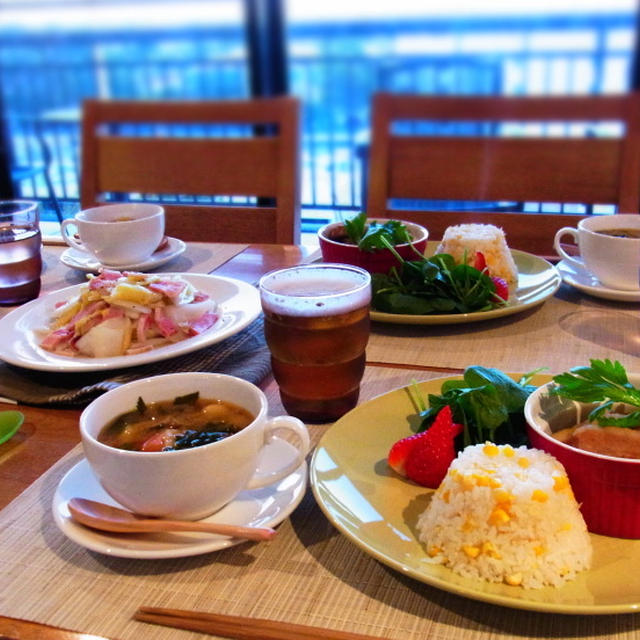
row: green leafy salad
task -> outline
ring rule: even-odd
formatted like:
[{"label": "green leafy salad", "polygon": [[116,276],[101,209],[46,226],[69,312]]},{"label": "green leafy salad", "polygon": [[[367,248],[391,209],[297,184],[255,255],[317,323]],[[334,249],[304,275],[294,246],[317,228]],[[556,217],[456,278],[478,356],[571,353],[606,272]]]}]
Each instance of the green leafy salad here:
[{"label": "green leafy salad", "polygon": [[465,313],[490,310],[505,305],[508,293],[499,294],[496,280],[488,275],[486,270],[480,270],[468,264],[456,264],[454,258],[448,254],[438,254],[429,258],[423,257],[410,261],[402,259],[398,254],[399,266],[393,267],[388,274],[372,274],[372,307],[381,312],[420,315],[450,313]]},{"label": "green leafy salad", "polygon": [[[409,390],[421,418],[420,432],[429,429],[441,409],[448,405],[451,409],[453,422],[463,425],[463,431],[456,439],[456,450],[460,451],[467,446],[488,441],[498,444],[510,444],[515,447],[529,444],[523,410],[526,400],[536,387],[530,384],[532,377],[544,369],[538,369],[522,376],[518,382],[499,370],[475,365],[466,368],[461,379],[444,381],[439,394],[429,394],[426,404],[415,383]],[[590,366],[580,366],[553,377],[556,386],[551,388],[552,393],[576,401],[599,404],[590,412],[589,421],[600,426],[610,426],[640,428],[640,391],[630,383],[623,365],[617,361],[591,359]],[[623,416],[609,414],[616,403],[625,403],[639,409]]]},{"label": "green leafy salad", "polygon": [[451,408],[453,421],[463,425],[463,430],[459,437],[458,450],[470,445],[491,441],[496,444],[510,444],[516,447],[528,443],[525,427],[526,422],[523,411],[526,400],[536,387],[528,383],[538,370],[525,375],[517,382],[499,370],[475,365],[465,369],[462,380],[446,380],[442,385],[440,395],[428,394],[428,408],[414,385],[412,392],[413,400],[419,410],[419,414],[422,419],[420,431],[426,430],[431,426],[440,410],[447,405]]}]

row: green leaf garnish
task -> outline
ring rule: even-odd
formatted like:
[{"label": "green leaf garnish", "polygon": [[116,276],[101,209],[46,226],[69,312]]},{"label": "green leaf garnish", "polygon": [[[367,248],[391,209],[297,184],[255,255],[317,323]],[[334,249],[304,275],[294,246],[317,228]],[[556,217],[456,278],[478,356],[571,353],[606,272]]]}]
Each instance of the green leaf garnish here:
[{"label": "green leaf garnish", "polygon": [[640,407],[640,390],[634,387],[629,381],[626,371],[621,363],[617,361],[591,359],[589,367],[583,366],[573,368],[568,372],[554,376],[553,380],[557,386],[550,388],[550,393],[573,400],[586,403],[603,403],[590,413],[589,420],[601,426],[640,427],[640,411],[633,412],[623,417],[615,417],[605,414],[613,408],[614,403],[623,403],[634,406]]},{"label": "green leaf garnish", "polygon": [[193,392],[185,395],[176,397],[173,401],[174,405],[189,404],[195,404],[199,397],[199,392]]}]

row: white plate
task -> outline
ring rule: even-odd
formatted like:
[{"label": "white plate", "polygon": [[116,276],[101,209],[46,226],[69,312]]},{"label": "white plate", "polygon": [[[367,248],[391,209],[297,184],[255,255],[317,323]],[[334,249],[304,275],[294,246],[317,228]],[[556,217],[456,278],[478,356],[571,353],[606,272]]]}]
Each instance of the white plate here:
[{"label": "white plate", "polygon": [[241,281],[226,277],[197,274],[182,274],[183,278],[208,295],[218,303],[220,317],[214,326],[199,335],[140,354],[101,358],[61,356],[40,348],[37,331],[46,329],[48,321],[56,304],[77,294],[82,285],[76,285],[56,291],[21,306],[0,319],[0,358],[11,364],[40,371],[80,372],[95,371],[129,367],[162,360],[194,351],[218,342],[240,331],[260,315],[261,309],[258,290],[251,285]]},{"label": "white plate", "polygon": [[[180,239],[169,237],[166,246],[160,250],[155,252],[146,260],[139,263],[116,266],[109,266],[108,269],[145,271],[158,268],[184,252],[186,248],[186,244]],[[73,248],[68,248],[61,256],[61,262],[67,266],[90,273],[94,273],[104,266],[90,253]]]},{"label": "white plate", "polygon": [[[184,557],[215,551],[239,544],[245,540],[220,535],[196,532],[127,534],[118,534],[93,530],[71,520],[67,502],[73,497],[80,497],[103,502],[116,506],[121,506],[106,493],[91,469],[86,459],[82,459],[62,478],[53,498],[52,509],[55,523],[68,538],[87,549],[111,556],[144,559],[154,559]],[[274,527],[288,517],[299,504],[305,493],[307,477],[307,466],[304,462],[294,473],[276,483],[260,489],[242,492],[230,503],[202,521],[225,523],[245,526]],[[278,468],[283,458],[287,460],[295,456],[295,448],[282,439],[276,439],[263,450],[259,463],[259,470],[264,471]]]},{"label": "white plate", "polygon": [[610,288],[603,286],[597,278],[589,272],[573,265],[564,260],[558,263],[557,268],[561,276],[564,281],[577,289],[596,297],[618,301],[636,302],[640,301],[640,291],[619,290]]},{"label": "white plate", "polygon": [[542,303],[556,292],[561,283],[561,278],[556,268],[546,260],[532,254],[517,250],[511,250],[515,262],[518,270],[518,286],[515,294],[511,295],[506,306],[486,311],[458,314],[435,314],[427,315],[395,314],[376,311],[371,312],[371,320],[387,323],[425,325],[458,324],[476,322],[507,316],[518,313]]}]

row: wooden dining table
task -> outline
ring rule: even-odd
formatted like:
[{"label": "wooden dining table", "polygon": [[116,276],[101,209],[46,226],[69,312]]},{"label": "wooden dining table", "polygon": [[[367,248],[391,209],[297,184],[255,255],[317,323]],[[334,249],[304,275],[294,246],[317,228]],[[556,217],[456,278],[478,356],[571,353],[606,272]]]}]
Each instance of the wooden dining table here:
[{"label": "wooden dining table", "polygon": [[[349,631],[380,638],[411,640],[420,638],[492,640],[502,638],[640,638],[640,618],[635,612],[605,615],[566,615],[501,606],[441,590],[385,565],[345,536],[326,518],[309,487],[297,509],[280,525],[277,539],[268,543],[247,543],[199,556],[156,560],[120,558],[89,551],[66,538],[54,524],[51,511],[52,496],[60,480],[82,457],[78,427],[81,407],[18,405],[4,403],[0,409],[18,408],[25,416],[23,427],[0,448],[0,638],[63,640],[100,637],[115,640],[158,638],[194,639],[207,636],[191,631],[180,631],[134,621],[131,616],[139,606],[160,606],[272,619],[327,629],[325,637],[331,639],[331,630]],[[367,365],[361,388],[360,404],[415,381],[460,374],[468,365],[479,364],[518,374],[542,367],[551,375],[600,357],[621,361],[629,371],[640,372],[640,316],[637,303],[599,299],[562,284],[556,293],[542,303],[520,313],[476,323],[417,325],[373,322],[367,353]],[[185,252],[163,267],[162,271],[224,275],[255,284],[266,271],[317,259],[315,247],[296,246],[189,243]],[[83,281],[87,275],[64,265],[59,259],[65,247],[45,244],[42,295]],[[260,385],[268,397],[271,416],[284,413],[275,381],[269,375]],[[314,448],[332,424],[308,425]],[[12,310],[3,307],[0,316]]]}]

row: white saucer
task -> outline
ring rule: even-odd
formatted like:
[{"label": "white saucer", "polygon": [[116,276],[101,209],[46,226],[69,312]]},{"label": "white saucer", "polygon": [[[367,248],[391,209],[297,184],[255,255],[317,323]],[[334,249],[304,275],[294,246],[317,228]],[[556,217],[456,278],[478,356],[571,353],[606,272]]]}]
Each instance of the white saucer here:
[{"label": "white saucer", "polygon": [[[191,556],[215,551],[239,544],[244,540],[214,534],[190,532],[168,533],[121,534],[96,531],[71,520],[67,504],[72,497],[81,497],[121,506],[106,493],[93,473],[85,458],[78,463],[62,478],[53,498],[52,509],[55,523],[67,537],[87,549],[111,556],[142,559],[159,559]],[[272,527],[280,523],[292,513],[304,496],[307,480],[307,466],[304,462],[294,473],[278,482],[261,489],[241,492],[233,501],[202,521],[226,523],[248,526]],[[289,459],[296,455],[295,447],[277,437],[263,450],[259,464],[260,471],[278,468],[282,463],[282,458]]]},{"label": "white saucer", "polygon": [[[154,269],[163,265],[184,252],[186,248],[186,244],[180,239],[169,237],[166,246],[156,252],[148,259],[142,262],[138,263],[115,266],[111,264],[108,268],[120,270],[131,270],[142,271]],[[103,265],[90,253],[74,248],[68,248],[62,253],[60,260],[67,266],[87,272],[92,273],[97,272]]]},{"label": "white saucer", "polygon": [[563,280],[563,281],[580,290],[596,297],[617,301],[636,302],[640,301],[640,291],[622,290],[614,289],[603,286],[597,278],[589,272],[573,265],[562,259],[556,266]]}]

